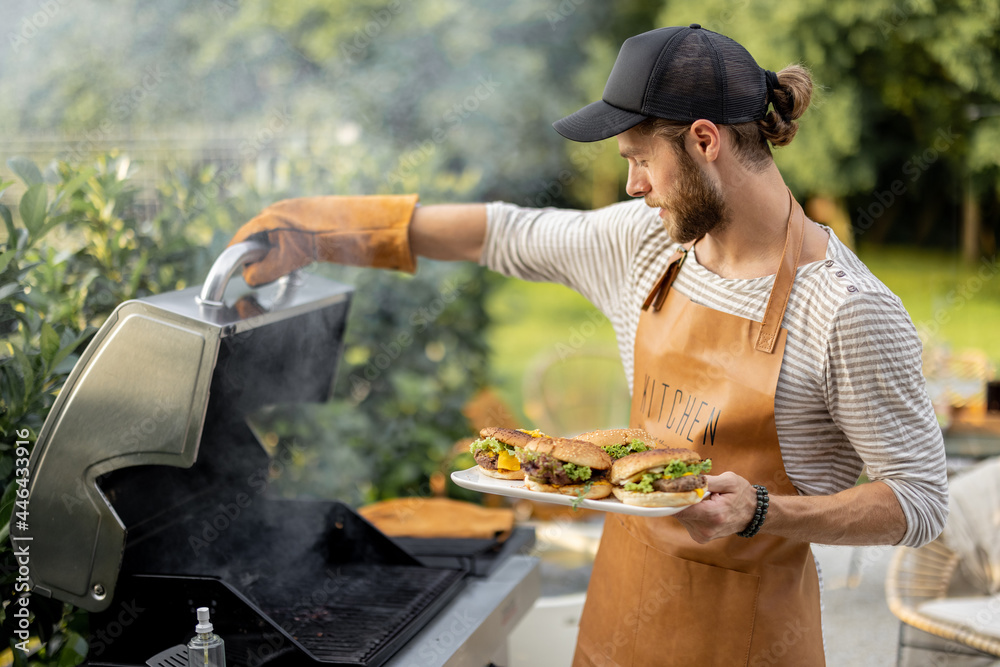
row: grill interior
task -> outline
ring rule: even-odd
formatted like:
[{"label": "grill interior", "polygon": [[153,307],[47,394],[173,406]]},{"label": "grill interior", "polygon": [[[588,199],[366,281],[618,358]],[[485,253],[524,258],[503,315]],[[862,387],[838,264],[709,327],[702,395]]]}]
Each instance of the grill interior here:
[{"label": "grill interior", "polygon": [[287,603],[264,607],[263,611],[296,640],[315,658],[322,661],[367,664],[374,660],[380,651],[394,652],[404,635],[398,631],[430,609],[436,610],[435,600],[454,583],[455,571],[403,566],[390,567],[353,564],[339,567],[324,580],[325,587],[328,583],[333,591],[330,604],[313,604],[314,588],[290,590]]},{"label": "grill interior", "polygon": [[[203,524],[194,516],[146,538],[127,550],[117,598],[138,610],[125,638],[103,647],[91,665],[141,665],[150,654],[187,641],[193,633],[194,610],[201,605],[210,607],[215,631],[226,640],[227,663],[238,666],[346,665],[375,667],[385,662],[460,590],[466,570],[424,567],[340,502],[266,501],[248,509],[212,542],[212,548],[193,557],[187,539]],[[109,610],[92,616],[92,628],[114,627],[123,607],[113,605]],[[285,518],[284,528],[261,533],[260,526],[272,524],[278,516]]]}]

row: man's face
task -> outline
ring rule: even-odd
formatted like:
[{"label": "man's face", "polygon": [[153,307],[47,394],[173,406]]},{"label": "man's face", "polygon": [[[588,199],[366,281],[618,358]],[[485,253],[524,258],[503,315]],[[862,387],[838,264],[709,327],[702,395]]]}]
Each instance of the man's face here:
[{"label": "man's face", "polygon": [[686,243],[725,226],[729,219],[728,209],[717,184],[709,179],[686,150],[675,148],[671,142],[661,137],[642,134],[634,128],[618,135],[620,153],[629,162],[629,176],[626,190],[630,196],[643,197],[648,206],[660,209],[659,214],[673,241]]}]

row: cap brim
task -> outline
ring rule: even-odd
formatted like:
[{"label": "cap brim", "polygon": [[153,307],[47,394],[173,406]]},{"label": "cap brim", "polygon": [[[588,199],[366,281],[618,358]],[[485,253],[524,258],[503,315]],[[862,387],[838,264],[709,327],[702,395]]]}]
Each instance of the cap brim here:
[{"label": "cap brim", "polygon": [[621,109],[600,100],[586,106],[574,113],[553,123],[554,130],[566,138],[574,141],[585,142],[591,142],[606,139],[621,133],[635,126],[647,118],[645,115]]}]

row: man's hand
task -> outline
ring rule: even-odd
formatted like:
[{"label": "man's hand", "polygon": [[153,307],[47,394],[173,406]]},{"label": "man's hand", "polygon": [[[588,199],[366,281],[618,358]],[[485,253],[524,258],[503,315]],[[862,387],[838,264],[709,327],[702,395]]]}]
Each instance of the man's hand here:
[{"label": "man's hand", "polygon": [[409,244],[409,227],[417,201],[417,195],[384,195],[380,196],[321,196],[283,200],[269,206],[239,229],[229,245],[246,240],[252,236],[265,235],[271,248],[263,259],[244,268],[243,275],[248,285],[255,286],[267,283],[315,261],[320,261],[359,266],[395,269],[411,273],[416,271],[415,259]]},{"label": "man's hand", "polygon": [[706,475],[707,491],[712,494],[700,502],[674,515],[688,531],[693,540],[701,544],[742,531],[747,527],[753,518],[757,500],[756,491],[748,481],[732,472],[725,472],[717,476]]},{"label": "man's hand", "polygon": [[[770,495],[770,506],[761,533],[782,536],[793,540],[827,544],[857,545],[898,543],[905,533],[906,519],[893,491],[883,481],[858,485],[829,496]],[[732,472],[726,472],[716,476],[706,476],[707,488],[712,496],[674,515],[697,543],[703,543],[743,531],[750,523],[756,509],[756,491],[748,481]]]}]

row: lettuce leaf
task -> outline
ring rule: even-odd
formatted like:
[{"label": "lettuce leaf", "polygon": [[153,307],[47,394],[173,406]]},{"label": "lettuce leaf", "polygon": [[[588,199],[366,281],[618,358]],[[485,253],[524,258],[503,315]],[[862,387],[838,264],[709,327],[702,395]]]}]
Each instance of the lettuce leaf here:
[{"label": "lettuce leaf", "polygon": [[582,482],[590,479],[592,472],[591,467],[577,465],[566,462],[562,466],[568,477],[575,482]]},{"label": "lettuce leaf", "polygon": [[661,475],[646,473],[639,482],[629,482],[624,485],[624,490],[634,492],[649,493],[653,492],[652,482],[662,477]]},{"label": "lettuce leaf", "polygon": [[624,444],[614,444],[601,446],[603,450],[616,460],[632,453],[645,451],[651,449],[640,440],[634,438],[630,443]]},{"label": "lettuce leaf", "polygon": [[521,448],[505,444],[500,442],[494,438],[483,438],[470,443],[469,450],[474,456],[478,451],[485,450],[497,454],[505,451],[516,456],[522,463],[533,460],[538,456],[535,453],[527,451]]},{"label": "lettuce leaf", "polygon": [[539,455],[534,452],[531,452],[519,447],[514,447],[513,449],[516,457],[523,463],[535,460]]},{"label": "lettuce leaf", "polygon": [[706,459],[696,463],[686,464],[679,461],[674,461],[666,467],[661,477],[668,479],[680,477],[686,474],[693,474],[695,475],[707,473],[711,470],[712,464],[711,459]]},{"label": "lettuce leaf", "polygon": [[709,472],[712,466],[711,458],[704,461],[688,464],[679,461],[675,461],[668,465],[662,472],[656,473],[646,472],[638,482],[629,482],[624,485],[624,490],[645,493],[650,493],[654,491],[652,484],[656,479],[673,479],[689,474],[697,475]]},{"label": "lettuce leaf", "polygon": [[477,451],[483,450],[487,450],[497,454],[503,451],[511,452],[511,448],[495,439],[496,438],[484,438],[475,441],[470,444],[470,451],[474,456]]}]

